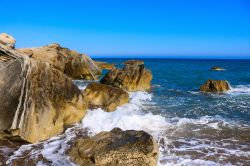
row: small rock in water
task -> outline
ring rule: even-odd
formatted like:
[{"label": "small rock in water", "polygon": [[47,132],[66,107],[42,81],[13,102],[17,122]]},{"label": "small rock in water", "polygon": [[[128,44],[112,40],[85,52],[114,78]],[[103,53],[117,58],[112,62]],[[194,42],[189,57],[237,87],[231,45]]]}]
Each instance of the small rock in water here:
[{"label": "small rock in water", "polygon": [[228,82],[225,80],[207,80],[205,84],[204,84],[200,87],[200,91],[209,92],[224,92],[230,90],[230,86]]},{"label": "small rock in water", "polygon": [[211,70],[220,71],[222,71],[226,69],[216,66],[215,66],[211,68]]}]

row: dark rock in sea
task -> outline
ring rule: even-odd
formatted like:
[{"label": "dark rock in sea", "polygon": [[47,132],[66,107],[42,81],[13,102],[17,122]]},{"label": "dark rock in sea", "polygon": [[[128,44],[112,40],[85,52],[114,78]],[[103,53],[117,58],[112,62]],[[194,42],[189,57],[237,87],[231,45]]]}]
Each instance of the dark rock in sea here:
[{"label": "dark rock in sea", "polygon": [[205,84],[204,84],[200,87],[200,91],[209,92],[224,92],[230,90],[230,86],[228,82],[225,80],[207,80]]},{"label": "dark rock in sea", "polygon": [[151,136],[147,133],[143,131],[137,131],[131,130],[123,131],[118,128],[116,128],[109,132],[102,132],[92,137],[85,139],[81,139],[81,138],[77,140],[74,146],[70,147],[68,154],[71,160],[76,163],[82,166],[88,165],[89,166],[95,166],[99,165],[106,166],[123,166],[127,165],[140,166],[153,166],[157,165],[158,151],[158,146]]},{"label": "dark rock in sea", "polygon": [[113,87],[108,85],[97,83],[90,83],[87,87],[83,92],[84,100],[87,101],[90,108],[101,108],[109,112],[113,111],[119,106],[123,104],[128,103],[129,99],[129,94],[125,91],[119,88]]},{"label": "dark rock in sea", "polygon": [[0,44],[0,57],[5,57],[0,59],[8,59],[4,61],[0,61],[0,121],[0,130],[5,131],[9,138],[24,140],[32,143],[49,138],[63,132],[65,126],[72,124],[81,120],[85,114],[87,108],[87,104],[83,100],[82,94],[76,85],[73,84],[72,80],[60,71],[52,67],[49,63],[36,60],[20,53],[10,48]]},{"label": "dark rock in sea", "polygon": [[1,33],[0,36],[0,44],[2,44],[11,48],[15,48],[15,46],[16,40],[10,35],[5,33]]},{"label": "dark rock in sea", "polygon": [[151,71],[147,70],[142,62],[134,61],[127,61],[129,62],[125,62],[125,64],[124,68],[121,69],[115,68],[108,72],[103,78],[100,82],[104,84],[110,85],[116,87],[121,88],[128,91],[133,91],[148,90],[150,89],[150,85],[152,78],[152,76]]},{"label": "dark rock in sea", "polygon": [[47,62],[53,66],[55,68],[60,70],[66,74],[68,76],[74,79],[96,80],[101,73],[101,71],[92,59],[86,55],[78,53],[78,52],[61,47],[59,44],[52,44],[41,47],[33,48],[26,48],[18,49],[18,51],[27,55],[31,57],[36,60],[42,61],[43,62]]},{"label": "dark rock in sea", "polygon": [[226,69],[216,66],[213,67],[209,70],[222,71]]},{"label": "dark rock in sea", "polygon": [[111,70],[116,66],[114,64],[110,64],[105,62],[95,61],[95,63],[99,68],[103,70],[103,69],[107,70]]}]

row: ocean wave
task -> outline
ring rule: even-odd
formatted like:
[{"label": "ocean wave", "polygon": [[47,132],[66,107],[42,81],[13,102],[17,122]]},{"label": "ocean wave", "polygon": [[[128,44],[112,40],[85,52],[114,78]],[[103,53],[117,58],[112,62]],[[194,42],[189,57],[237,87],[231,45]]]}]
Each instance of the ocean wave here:
[{"label": "ocean wave", "polygon": [[229,92],[229,93],[240,94],[250,94],[250,85],[235,85],[237,86],[232,86],[230,91]]}]

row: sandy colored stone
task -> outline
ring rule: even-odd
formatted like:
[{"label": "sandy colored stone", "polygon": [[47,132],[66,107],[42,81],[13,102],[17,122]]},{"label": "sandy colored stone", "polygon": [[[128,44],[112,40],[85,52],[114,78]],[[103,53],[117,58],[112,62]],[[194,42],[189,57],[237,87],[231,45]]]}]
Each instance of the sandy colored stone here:
[{"label": "sandy colored stone", "polygon": [[135,66],[139,65],[143,65],[144,63],[144,61],[140,60],[129,60],[123,63],[126,65]]},{"label": "sandy colored stone", "polygon": [[100,82],[104,84],[110,85],[116,87],[121,88],[127,91],[136,91],[149,90],[151,86],[152,75],[150,71],[145,68],[144,64],[138,63],[138,64],[133,62],[132,64],[130,63],[125,65],[124,68],[121,69],[115,68],[110,71],[104,76]]},{"label": "sandy colored stone", "polygon": [[87,107],[86,103],[84,102],[80,91],[77,86],[73,84],[72,80],[59,70],[52,67],[49,63],[35,60],[19,53],[0,44],[0,52],[13,60],[8,65],[1,68],[0,81],[0,130],[4,130],[12,137],[16,137],[29,142],[35,142],[49,138],[63,132],[65,126],[72,124],[81,120],[85,114]]},{"label": "sandy colored stone", "polygon": [[112,87],[108,85],[97,83],[90,83],[87,87],[83,92],[84,100],[87,101],[90,108],[97,108],[99,107],[109,112],[113,111],[119,106],[123,104],[128,103],[129,99],[129,94],[125,91],[119,88]]},{"label": "sandy colored stone", "polygon": [[76,163],[82,166],[133,166],[157,166],[158,150],[158,146],[151,136],[147,133],[143,131],[137,131],[131,130],[123,131],[118,128],[116,128],[109,132],[102,132],[92,137],[85,139],[78,139],[75,144],[69,149],[68,154],[71,160]]},{"label": "sandy colored stone", "polygon": [[225,80],[207,80],[205,84],[204,84],[200,87],[200,91],[209,92],[224,92],[230,90],[230,86],[228,82]]},{"label": "sandy colored stone", "polygon": [[0,44],[2,44],[12,48],[16,48],[15,47],[16,40],[10,35],[6,33],[1,33],[0,36]]},{"label": "sandy colored stone", "polygon": [[107,63],[105,62],[95,61],[95,63],[100,69],[111,70],[116,66],[113,64]]},{"label": "sandy colored stone", "polygon": [[78,52],[62,47],[58,44],[52,44],[41,47],[33,48],[26,48],[18,49],[18,51],[27,55],[31,57],[36,60],[42,61],[43,62],[47,62],[53,66],[55,68],[60,70],[66,74],[68,76],[74,79],[96,80],[101,73],[101,71],[91,58],[86,55],[78,53]]}]

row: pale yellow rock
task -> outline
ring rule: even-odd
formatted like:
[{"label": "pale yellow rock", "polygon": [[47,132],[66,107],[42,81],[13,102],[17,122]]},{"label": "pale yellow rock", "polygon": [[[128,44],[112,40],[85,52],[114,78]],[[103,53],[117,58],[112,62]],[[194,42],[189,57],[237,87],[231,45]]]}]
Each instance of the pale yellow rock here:
[{"label": "pale yellow rock", "polygon": [[138,91],[149,90],[151,86],[152,74],[148,69],[146,69],[142,61],[130,61],[128,62],[129,63],[125,62],[125,67],[121,69],[115,68],[110,71],[104,76],[100,82],[104,84],[110,85],[116,87],[121,88],[127,91]]},{"label": "pale yellow rock", "polygon": [[101,71],[95,63],[91,58],[84,54],[81,54],[75,51],[65,48],[62,47],[58,44],[52,44],[41,47],[31,48],[26,48],[18,49],[18,51],[27,55],[36,60],[42,61],[43,62],[47,62],[55,68],[60,70],[66,74],[68,76],[74,79],[96,80],[101,73]]},{"label": "pale yellow rock", "polygon": [[9,47],[14,48],[15,46],[16,40],[10,35],[6,33],[1,33],[0,36],[0,43]]},{"label": "pale yellow rock", "polygon": [[52,67],[49,63],[35,60],[3,46],[0,43],[0,50],[3,55],[2,56],[8,57],[12,60],[8,65],[1,68],[0,83],[0,130],[8,131],[11,136],[19,137],[22,140],[34,143],[54,136],[63,132],[65,127],[81,120],[86,113],[87,105],[84,101],[80,91],[77,86],[73,84],[72,80],[59,70]]},{"label": "pale yellow rock", "polygon": [[113,111],[119,106],[123,104],[128,103],[129,99],[129,94],[125,91],[121,89],[109,86],[104,84],[96,83],[90,83],[87,87],[83,92],[84,100],[88,102],[89,108],[97,108],[99,107],[109,112]]}]

